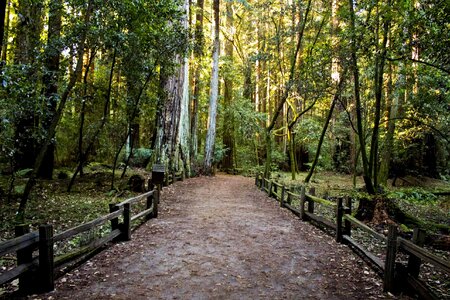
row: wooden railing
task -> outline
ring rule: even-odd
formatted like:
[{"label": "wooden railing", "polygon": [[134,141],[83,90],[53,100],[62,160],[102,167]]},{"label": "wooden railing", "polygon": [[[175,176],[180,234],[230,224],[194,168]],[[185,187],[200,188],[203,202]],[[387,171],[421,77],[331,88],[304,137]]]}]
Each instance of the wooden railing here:
[{"label": "wooden railing", "polygon": [[[397,292],[411,288],[424,299],[441,299],[419,278],[420,266],[423,260],[444,273],[450,274],[450,262],[439,257],[420,247],[424,239],[424,232],[415,228],[412,242],[397,236],[397,228],[390,224],[387,237],[377,232],[352,216],[351,199],[346,197],[345,204],[342,198],[334,202],[314,196],[314,189],[310,189],[309,193],[306,193],[305,186],[301,187],[300,194],[293,193],[286,186],[257,174],[255,184],[262,190],[279,202],[281,207],[287,208],[302,220],[307,221],[334,234],[337,242],[346,244],[353,249],[356,253],[369,262],[372,267],[383,279],[384,292]],[[374,239],[386,244],[384,260],[360,244],[351,236],[352,228],[356,228],[364,232]],[[319,215],[315,210],[316,204],[335,210],[335,221]],[[397,254],[400,251],[409,256],[407,267],[397,262]],[[294,200],[298,200],[298,207],[292,204]]]},{"label": "wooden railing", "polygon": [[[0,286],[15,279],[19,278],[19,291],[22,295],[37,292],[47,292],[54,289],[54,281],[56,272],[68,266],[83,260],[108,243],[114,240],[127,241],[131,239],[131,232],[133,221],[140,219],[147,220],[158,215],[159,187],[150,191],[117,204],[110,204],[110,213],[62,232],[54,235],[53,225],[41,225],[38,232],[29,232],[29,226],[16,226],[16,238],[0,243],[0,258],[15,252],[17,260],[16,266],[0,274]],[[54,244],[72,239],[77,235],[104,226],[108,221],[110,229],[108,233],[91,241],[87,244],[69,253],[57,256],[54,255]],[[132,215],[132,206],[139,203],[145,200],[145,209]],[[38,250],[38,256],[32,256],[36,249]]]}]

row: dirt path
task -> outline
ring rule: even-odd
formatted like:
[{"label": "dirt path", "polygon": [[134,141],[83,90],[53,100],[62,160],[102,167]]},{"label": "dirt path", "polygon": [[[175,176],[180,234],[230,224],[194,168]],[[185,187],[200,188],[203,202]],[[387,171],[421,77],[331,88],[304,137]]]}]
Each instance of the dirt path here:
[{"label": "dirt path", "polygon": [[159,217],[148,222],[135,231],[130,242],[117,244],[104,251],[76,270],[59,279],[55,291],[38,298],[42,299],[261,299],[384,299],[381,280],[357,257],[346,247],[335,243],[333,239],[307,223],[303,223],[285,209],[280,209],[274,201],[255,188],[253,179],[220,175],[213,178],[202,177],[179,182],[163,191]]}]

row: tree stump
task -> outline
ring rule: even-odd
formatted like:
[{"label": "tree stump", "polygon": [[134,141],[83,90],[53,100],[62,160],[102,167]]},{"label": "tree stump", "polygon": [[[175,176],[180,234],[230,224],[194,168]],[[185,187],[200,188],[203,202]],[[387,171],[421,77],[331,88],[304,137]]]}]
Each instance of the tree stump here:
[{"label": "tree stump", "polygon": [[128,181],[128,186],[131,191],[136,192],[141,192],[141,193],[145,191],[145,186],[144,188],[145,183],[145,179],[143,176],[139,175],[132,175]]}]

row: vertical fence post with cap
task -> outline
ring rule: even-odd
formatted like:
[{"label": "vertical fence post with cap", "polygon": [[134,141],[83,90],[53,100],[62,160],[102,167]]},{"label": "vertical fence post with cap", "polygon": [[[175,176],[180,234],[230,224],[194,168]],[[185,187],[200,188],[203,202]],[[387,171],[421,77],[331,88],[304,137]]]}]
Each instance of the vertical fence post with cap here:
[{"label": "vertical fence post with cap", "polygon": [[395,283],[395,267],[396,263],[397,243],[397,227],[391,223],[388,230],[387,247],[387,251],[386,255],[384,275],[383,286],[383,290],[386,292],[393,292]]},{"label": "vertical fence post with cap", "polygon": [[122,230],[121,238],[123,241],[127,241],[131,240],[131,204],[129,203],[125,203],[123,207],[124,208],[123,213],[123,222],[121,230]]},{"label": "vertical fence post with cap", "polygon": [[[33,281],[31,272],[26,272],[19,277],[19,292],[22,294],[28,294],[32,290]],[[32,247],[27,247],[17,251],[16,256],[17,254],[17,265],[31,263],[33,259],[32,254],[33,250]],[[15,236],[18,237],[30,233],[30,228],[28,224],[22,224],[15,227]]]},{"label": "vertical fence post with cap", "polygon": [[53,248],[54,244],[53,239],[53,226],[49,224],[47,225],[41,225],[39,228],[39,277],[39,292],[49,292],[54,290],[54,253]]},{"label": "vertical fence post with cap", "polygon": [[[409,257],[408,261],[407,270],[408,274],[417,279],[420,271],[421,259],[414,255],[410,254]],[[412,242],[419,246],[423,246],[423,245],[425,241],[426,234],[424,230],[418,228],[414,228]]]},{"label": "vertical fence post with cap", "polygon": [[344,211],[343,206],[343,202],[342,198],[339,198],[338,201],[336,211],[336,241],[340,243],[342,242],[343,228],[342,223],[343,225],[343,217]]},{"label": "vertical fence post with cap", "polygon": [[304,185],[301,187],[300,202],[300,219],[302,220],[306,220],[305,210],[306,188]]}]

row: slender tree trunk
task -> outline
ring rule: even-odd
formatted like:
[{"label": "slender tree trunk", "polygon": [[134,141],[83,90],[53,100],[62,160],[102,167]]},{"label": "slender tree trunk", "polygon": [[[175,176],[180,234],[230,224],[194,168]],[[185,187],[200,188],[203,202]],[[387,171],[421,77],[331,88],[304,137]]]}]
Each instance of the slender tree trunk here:
[{"label": "slender tree trunk", "polygon": [[[180,72],[180,78],[182,78],[181,88],[180,107],[179,124],[178,129],[177,144],[180,147],[176,147],[177,156],[176,158],[181,165],[178,169],[182,169],[189,178],[191,174],[191,134],[189,102],[189,62],[187,52],[184,57],[180,57],[183,61]],[[189,2],[185,0],[184,5],[184,11],[186,15],[190,15]],[[183,25],[186,30],[188,30],[189,24],[187,17],[183,21]]]},{"label": "slender tree trunk", "polygon": [[193,85],[194,85],[192,101],[191,126],[191,153],[194,158],[196,158],[198,153],[198,133],[199,115],[198,110],[201,86],[200,80],[201,70],[202,66],[201,66],[203,54],[204,43],[203,24],[203,20],[204,0],[197,0],[197,8],[195,30],[195,36],[194,57],[197,61],[197,66],[195,67]]},{"label": "slender tree trunk", "polygon": [[[224,75],[224,83],[225,87],[224,92],[224,107],[225,113],[223,125],[224,126],[223,133],[223,145],[227,150],[223,158],[222,162],[222,166],[225,170],[234,169],[234,120],[233,113],[231,110],[233,99],[233,79],[231,76],[231,69]],[[231,66],[233,65],[233,40],[229,40],[233,38],[231,35],[225,44],[225,55],[227,59],[227,63]],[[227,28],[231,29],[234,25],[234,20],[232,2],[226,2],[227,24]]]},{"label": "slender tree trunk", "polygon": [[364,175],[363,177],[368,194],[374,194],[375,190],[372,181],[371,174],[369,171],[369,162],[367,156],[365,141],[365,135],[363,130],[362,121],[362,108],[360,94],[359,69],[358,67],[357,56],[356,35],[354,6],[353,0],[349,0],[350,21],[351,41],[351,66],[353,70],[354,88],[354,94],[356,106],[357,128],[358,133],[358,137],[360,145]]},{"label": "slender tree trunk", "polygon": [[217,107],[219,83],[219,64],[220,42],[220,29],[219,16],[220,0],[214,0],[214,24],[215,34],[213,46],[213,56],[212,71],[210,89],[210,94],[208,118],[208,128],[205,146],[204,171],[206,175],[213,175],[213,161],[215,141],[216,131],[216,121]]},{"label": "slender tree trunk", "polygon": [[[154,69],[148,74],[144,83],[140,89],[138,94],[133,104],[133,109],[129,117],[129,123],[133,122],[139,113],[139,107],[142,96],[154,74]],[[115,173],[119,157],[122,150],[126,146],[127,141],[131,134],[131,130],[127,130],[126,134],[123,138],[121,143],[115,154],[112,173],[111,180],[111,185],[110,189],[113,190],[115,183]],[[121,176],[123,177],[126,171],[128,163],[127,163]],[[130,152],[132,154],[132,148]]]},{"label": "slender tree trunk", "polygon": [[[385,19],[383,27],[383,37],[381,47],[377,52],[375,63],[375,110],[374,125],[372,135],[370,154],[369,169],[368,171],[371,176],[373,183],[374,188],[377,188],[378,184],[378,159],[379,155],[378,151],[379,137],[379,130],[381,115],[381,111],[383,88],[384,68],[386,59],[387,45],[388,36],[389,28],[389,22]],[[387,6],[390,6],[390,1],[388,1]]]},{"label": "slender tree trunk", "polygon": [[[82,159],[83,151],[84,129],[85,120],[86,112],[86,103],[88,99],[88,79],[89,73],[91,69],[91,65],[96,55],[96,51],[93,51],[90,56],[87,64],[83,78],[83,94],[80,111],[80,121],[78,131],[78,164]],[[80,172],[80,177],[84,175],[83,169],[85,165],[81,164],[79,174]]]},{"label": "slender tree trunk", "polygon": [[312,165],[307,176],[306,176],[304,181],[305,183],[309,183],[319,159],[321,149],[326,132],[332,118],[333,113],[336,103],[339,99],[340,98],[343,87],[344,80],[345,76],[345,70],[344,72],[340,77],[337,90],[335,95],[334,96],[323,128],[318,144],[314,160]]},{"label": "slender tree trunk", "polygon": [[[380,166],[378,174],[378,183],[382,185],[386,186],[389,174],[389,170],[392,150],[394,145],[395,121],[397,117],[398,107],[398,98],[393,95],[393,82],[392,84],[393,71],[392,64],[390,64],[389,79],[388,85],[387,100],[386,114],[388,118],[387,131],[385,136],[384,145],[381,153],[381,157]],[[402,75],[399,76],[401,79]]]},{"label": "slender tree trunk", "polygon": [[295,154],[295,143],[292,130],[288,130],[290,129],[288,127],[287,134],[287,142],[289,146],[289,153],[291,172],[291,179],[294,180],[296,179],[296,174],[298,170],[297,165]]},{"label": "slender tree trunk", "polygon": [[77,168],[72,177],[69,183],[67,191],[70,192],[75,182],[77,176],[81,170],[83,166],[87,161],[88,157],[94,146],[95,142],[106,123],[108,118],[109,108],[111,96],[113,78],[115,65],[116,65],[116,60],[117,48],[114,49],[113,59],[111,65],[110,75],[109,80],[107,92],[105,98],[105,102],[104,106],[102,119],[100,124],[97,128],[95,132],[87,146],[84,152],[80,154],[80,159]]}]

